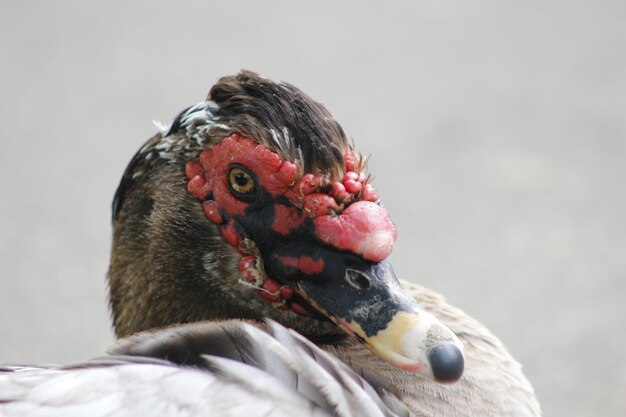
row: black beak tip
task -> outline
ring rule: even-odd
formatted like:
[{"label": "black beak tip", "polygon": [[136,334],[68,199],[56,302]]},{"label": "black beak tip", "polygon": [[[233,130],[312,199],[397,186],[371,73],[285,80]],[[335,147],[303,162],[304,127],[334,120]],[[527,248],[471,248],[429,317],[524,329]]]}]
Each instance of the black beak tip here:
[{"label": "black beak tip", "polygon": [[442,383],[451,383],[460,379],[464,370],[464,357],[459,347],[451,343],[446,343],[432,348],[428,352],[428,356],[435,380]]}]

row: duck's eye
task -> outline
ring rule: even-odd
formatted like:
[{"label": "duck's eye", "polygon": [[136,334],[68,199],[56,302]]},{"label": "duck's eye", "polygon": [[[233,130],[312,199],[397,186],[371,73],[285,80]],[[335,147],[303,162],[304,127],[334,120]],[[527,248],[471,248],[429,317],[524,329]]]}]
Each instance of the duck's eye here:
[{"label": "duck's eye", "polygon": [[252,197],[255,190],[255,181],[251,172],[241,165],[232,165],[228,172],[228,182],[231,189],[236,196],[243,199],[248,200]]}]

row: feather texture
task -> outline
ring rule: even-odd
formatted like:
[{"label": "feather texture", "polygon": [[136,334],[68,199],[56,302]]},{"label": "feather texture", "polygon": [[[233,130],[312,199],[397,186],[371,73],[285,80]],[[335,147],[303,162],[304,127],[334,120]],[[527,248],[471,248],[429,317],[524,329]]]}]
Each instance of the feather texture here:
[{"label": "feather texture", "polygon": [[121,341],[111,349],[111,355],[73,366],[52,368],[6,368],[0,375],[0,416],[47,416],[129,416],[144,415],[167,416],[280,416],[284,415],[354,417],[394,416],[369,384],[345,365],[300,335],[274,322],[268,323],[271,334],[249,323],[238,321],[197,323],[155,332],[145,332]]},{"label": "feather texture", "polygon": [[402,283],[416,299],[459,335],[465,345],[467,364],[463,378],[454,385],[440,385],[425,377],[391,368],[357,341],[349,338],[319,347],[295,332],[271,321],[267,326],[239,321],[193,323],[164,330],[143,332],[120,341],[109,350],[110,356],[68,367],[45,368],[31,367],[6,367],[0,369],[0,416],[36,416],[99,415],[132,416],[151,410],[149,415],[178,416],[262,416],[266,415],[347,416],[541,416],[540,409],[531,386],[521,372],[521,367],[489,331],[462,311],[449,305],[440,295],[414,284]]}]

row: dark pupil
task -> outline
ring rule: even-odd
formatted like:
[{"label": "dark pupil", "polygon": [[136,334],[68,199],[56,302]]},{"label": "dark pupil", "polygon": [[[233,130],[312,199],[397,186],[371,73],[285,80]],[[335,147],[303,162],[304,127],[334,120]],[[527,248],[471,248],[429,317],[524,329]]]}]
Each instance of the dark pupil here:
[{"label": "dark pupil", "polygon": [[248,176],[245,174],[240,172],[235,174],[235,182],[240,186],[245,186],[248,182]]}]

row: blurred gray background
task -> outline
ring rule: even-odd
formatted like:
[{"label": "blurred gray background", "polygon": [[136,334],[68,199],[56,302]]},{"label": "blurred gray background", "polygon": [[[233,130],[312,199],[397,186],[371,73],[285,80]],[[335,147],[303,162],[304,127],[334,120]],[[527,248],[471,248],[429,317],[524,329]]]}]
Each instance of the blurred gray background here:
[{"label": "blurred gray background", "polygon": [[626,409],[626,309],[622,303],[626,295],[626,1],[478,1],[302,2],[286,1],[180,3],[160,1],[3,2],[0,8],[0,168],[0,363],[67,363],[96,356],[113,340],[106,301],[106,274],[110,241],[110,202],[126,164],[143,142],[156,131],[151,120],[169,123],[180,110],[203,99],[216,78],[246,68],[296,85],[325,104],[354,138],[358,148],[370,157],[376,186],[400,233],[393,256],[398,275],[435,289],[490,327],[522,362],[548,416],[623,416]]}]

